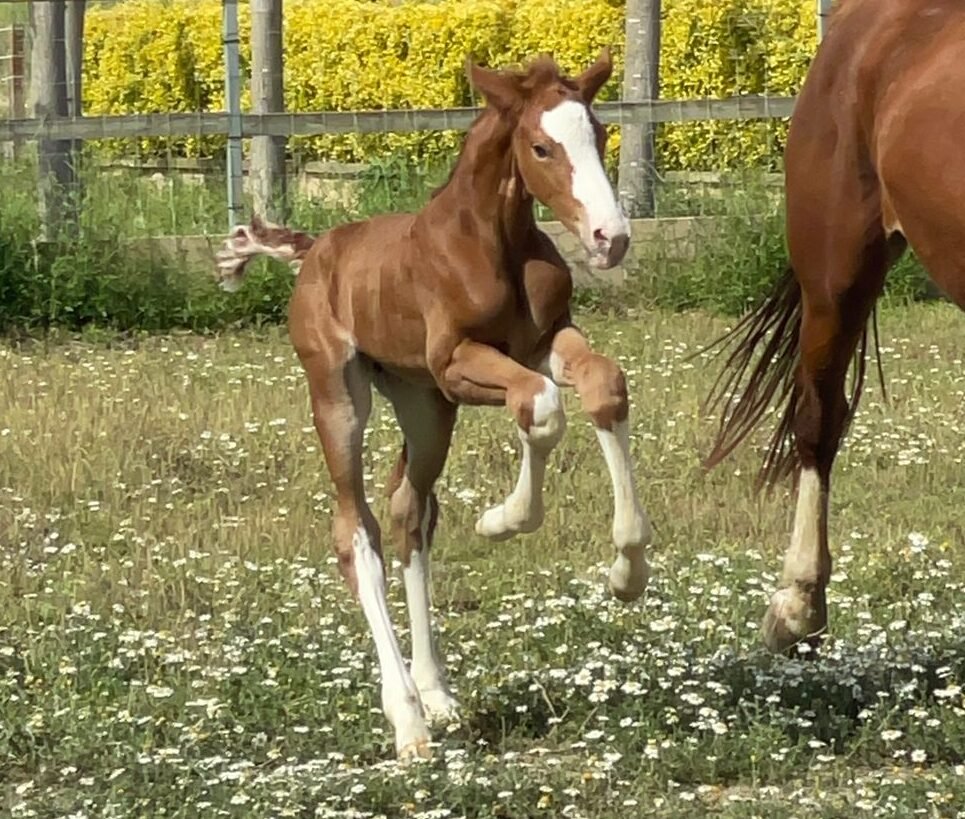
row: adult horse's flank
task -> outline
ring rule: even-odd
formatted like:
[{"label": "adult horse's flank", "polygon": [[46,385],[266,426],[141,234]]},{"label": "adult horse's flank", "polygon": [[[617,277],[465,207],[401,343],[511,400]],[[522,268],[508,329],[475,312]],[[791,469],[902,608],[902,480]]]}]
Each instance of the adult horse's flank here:
[{"label": "adult horse's flank", "polygon": [[[889,267],[910,244],[936,284],[965,309],[965,96],[965,3],[960,0],[840,0],[808,73],[793,114],[786,149],[787,236],[791,268],[769,299],[743,319],[725,341],[737,343],[711,396],[711,406],[723,405],[720,433],[707,463],[714,465],[736,447],[761,418],[775,392],[787,403],[762,468],[761,482],[772,482],[794,472],[799,486],[791,544],[785,556],[782,588],[774,595],[763,624],[764,641],[774,651],[787,651],[803,640],[814,643],[827,626],[826,589],[831,570],[828,531],[829,477],[839,444],[860,397],[867,345],[867,326]],[[856,369],[849,402],[843,389],[852,357]]]},{"label": "adult horse's flank", "polygon": [[[218,257],[222,281],[229,289],[238,284],[248,259],[262,253],[301,265],[289,309],[290,337],[307,375],[315,424],[336,491],[334,543],[342,575],[358,599],[372,631],[381,668],[383,709],[394,730],[399,757],[428,756],[427,718],[447,718],[456,707],[435,647],[429,616],[428,557],[439,508],[432,488],[444,465],[459,404],[506,405],[516,421],[522,445],[521,472],[509,497],[479,517],[476,532],[496,540],[535,530],[543,520],[542,486],[548,455],[564,433],[565,421],[559,386],[574,386],[596,429],[614,488],[613,538],[618,553],[609,575],[610,588],[619,599],[633,600],[643,592],[648,576],[645,548],[651,537],[650,523],[637,498],[629,453],[628,400],[624,374],[614,362],[592,351],[570,318],[571,275],[563,259],[533,219],[534,197],[542,202],[583,242],[594,265],[604,268],[620,263],[629,245],[629,225],[601,165],[606,134],[589,106],[613,69],[608,51],[581,75],[570,80],[546,57],[533,63],[525,73],[493,71],[469,64],[470,79],[488,103],[469,130],[449,180],[417,214],[389,214],[338,227],[318,237],[255,221],[234,231]],[[402,657],[386,606],[380,529],[365,499],[362,462],[363,430],[370,412],[372,384],[391,402],[406,439],[390,486],[392,528],[402,565],[412,636],[411,677]]]}]

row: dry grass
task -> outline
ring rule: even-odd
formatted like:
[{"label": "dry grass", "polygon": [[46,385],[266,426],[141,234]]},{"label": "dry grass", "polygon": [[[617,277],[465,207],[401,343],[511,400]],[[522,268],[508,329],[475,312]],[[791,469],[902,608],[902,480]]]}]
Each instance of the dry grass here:
[{"label": "dry grass", "polygon": [[[698,468],[714,429],[698,412],[715,368],[682,359],[724,326],[705,314],[647,313],[626,321],[589,320],[586,327],[600,348],[618,357],[631,376],[634,446],[642,495],[657,528],[653,585],[642,604],[625,608],[604,597],[599,569],[610,560],[608,482],[593,436],[569,395],[570,431],[552,461],[544,529],[515,543],[491,545],[472,534],[476,514],[512,487],[516,441],[504,412],[465,409],[440,491],[444,511],[435,556],[435,598],[456,690],[465,706],[463,725],[442,736],[437,762],[402,773],[389,761],[391,744],[379,712],[370,641],[330,562],[330,487],[311,425],[303,375],[281,331],[207,338],[184,335],[109,342],[62,341],[0,350],[0,811],[17,815],[595,816],[723,814],[786,816],[788,798],[810,815],[875,814],[948,816],[964,801],[965,716],[960,687],[965,671],[961,602],[965,572],[965,323],[954,308],[935,305],[888,311],[881,325],[890,404],[870,388],[838,466],[833,501],[832,639],[822,659],[804,664],[764,656],[755,633],[787,540],[790,507],[786,490],[761,499],[751,492],[758,455],[749,447],[709,476]],[[394,421],[379,401],[368,438],[372,493],[383,516],[382,484],[400,445]],[[398,580],[390,586],[396,623],[407,641]]]}]

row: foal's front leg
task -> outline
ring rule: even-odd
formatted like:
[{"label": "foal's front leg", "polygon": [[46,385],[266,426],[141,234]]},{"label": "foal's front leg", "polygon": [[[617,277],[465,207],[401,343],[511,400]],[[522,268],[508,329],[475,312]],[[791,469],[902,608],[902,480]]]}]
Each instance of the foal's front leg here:
[{"label": "foal's front leg", "polygon": [[566,326],[554,336],[546,366],[556,384],[575,387],[580,397],[583,408],[591,418],[611,477],[614,500],[612,537],[618,554],[609,574],[609,585],[614,595],[624,601],[632,601],[641,595],[647,584],[649,572],[646,556],[646,546],[651,542],[652,532],[650,521],[638,498],[630,454],[628,413],[629,409],[625,375],[619,366],[609,358],[593,352],[583,334],[574,326]]},{"label": "foal's front leg", "polygon": [[542,493],[547,458],[565,432],[565,418],[559,389],[552,380],[523,366],[489,346],[465,340],[456,349],[441,378],[445,390],[454,399],[464,403],[481,404],[505,403],[515,418],[522,447],[522,459],[520,473],[516,486],[503,502],[487,510],[477,521],[476,533],[495,540],[507,539],[517,534],[535,531],[542,524],[544,513]]}]

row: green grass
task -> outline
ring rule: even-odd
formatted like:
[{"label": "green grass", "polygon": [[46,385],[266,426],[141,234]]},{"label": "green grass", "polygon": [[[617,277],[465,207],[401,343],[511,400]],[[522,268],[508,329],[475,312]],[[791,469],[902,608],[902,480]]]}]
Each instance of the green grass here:
[{"label": "green grass", "polygon": [[[551,460],[544,528],[516,541],[491,545],[472,534],[476,515],[510,489],[516,474],[516,440],[504,411],[464,409],[441,486],[442,518],[434,556],[434,597],[441,644],[463,710],[461,723],[436,733],[435,761],[403,770],[394,763],[391,735],[379,709],[377,667],[363,618],[342,587],[330,553],[331,489],[311,426],[304,378],[280,328],[212,336],[51,336],[0,350],[0,814],[14,816],[628,817],[955,816],[965,802],[965,652],[962,601],[965,579],[965,340],[961,314],[946,304],[884,310],[881,329],[890,404],[870,387],[835,473],[831,636],[820,657],[809,662],[770,657],[759,646],[758,627],[788,539],[791,504],[786,487],[767,498],[752,493],[753,444],[709,475],[698,467],[714,427],[698,410],[716,367],[684,358],[723,328],[724,321],[705,312],[640,311],[586,320],[597,347],[619,358],[631,378],[633,453],[642,495],[656,526],[652,585],[640,603],[624,607],[602,592],[609,559],[609,482],[591,430],[569,394],[570,430]],[[384,483],[400,442],[393,419],[378,401],[367,440],[370,491],[385,520]],[[408,637],[397,564],[390,573],[390,604],[404,647]]]}]

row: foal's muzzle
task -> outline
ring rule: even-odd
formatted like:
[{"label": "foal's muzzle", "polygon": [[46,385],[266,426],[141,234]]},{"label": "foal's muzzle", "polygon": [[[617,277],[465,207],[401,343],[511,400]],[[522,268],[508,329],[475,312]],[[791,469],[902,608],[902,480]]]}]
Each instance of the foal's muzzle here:
[{"label": "foal's muzzle", "polygon": [[602,230],[597,229],[593,235],[593,246],[589,249],[590,265],[598,269],[609,269],[619,264],[624,258],[629,247],[629,235],[625,233],[617,233],[611,237]]}]

